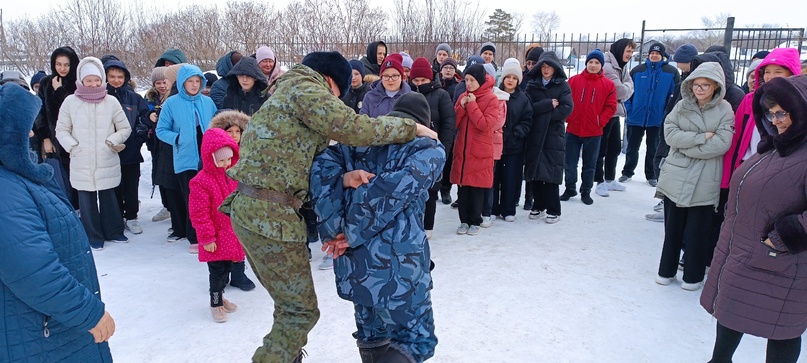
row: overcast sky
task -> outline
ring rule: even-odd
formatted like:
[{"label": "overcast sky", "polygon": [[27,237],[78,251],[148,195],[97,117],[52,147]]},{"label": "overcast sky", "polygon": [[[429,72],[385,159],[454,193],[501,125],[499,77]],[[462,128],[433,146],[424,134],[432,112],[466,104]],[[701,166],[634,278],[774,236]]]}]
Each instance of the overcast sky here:
[{"label": "overcast sky", "polygon": [[[487,15],[491,14],[495,8],[499,7],[510,13],[523,13],[526,17],[523,33],[531,31],[531,19],[533,14],[539,11],[555,11],[561,18],[560,33],[633,32],[640,33],[643,20],[647,20],[647,29],[678,28],[695,28],[702,27],[701,16],[712,17],[717,14],[727,12],[736,18],[736,26],[741,27],[749,25],[776,24],[783,27],[804,28],[807,24],[807,5],[802,1],[792,0],[776,1],[774,8],[765,8],[758,0],[708,1],[670,1],[664,2],[643,0],[599,1],[580,0],[575,2],[554,1],[518,0],[503,1],[499,0],[478,0],[481,7],[487,10]],[[29,14],[36,15],[46,12],[52,4],[59,2],[44,0],[2,0],[3,19],[9,20]],[[168,10],[191,4],[217,4],[224,7],[225,2],[220,0],[188,0],[171,1],[169,6],[165,0],[138,0],[146,6],[159,6]],[[395,8],[391,0],[371,0],[371,4],[388,10]],[[290,0],[272,0],[276,8],[286,7]]]}]

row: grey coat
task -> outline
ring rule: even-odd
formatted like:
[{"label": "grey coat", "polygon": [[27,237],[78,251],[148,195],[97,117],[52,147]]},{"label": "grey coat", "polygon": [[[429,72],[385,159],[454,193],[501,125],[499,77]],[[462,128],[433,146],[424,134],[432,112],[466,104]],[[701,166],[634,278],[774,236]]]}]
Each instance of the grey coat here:
[{"label": "grey coat", "polygon": [[611,52],[604,52],[605,63],[603,67],[603,72],[604,76],[612,81],[616,87],[617,95],[617,109],[614,116],[626,116],[626,110],[624,104],[634,93],[634,83],[627,66],[623,69],[619,67],[617,60]]}]

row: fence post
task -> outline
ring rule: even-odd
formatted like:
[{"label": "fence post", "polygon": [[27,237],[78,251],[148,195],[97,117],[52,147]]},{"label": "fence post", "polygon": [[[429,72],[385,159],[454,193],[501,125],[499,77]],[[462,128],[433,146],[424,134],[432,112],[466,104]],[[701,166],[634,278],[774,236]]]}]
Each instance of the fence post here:
[{"label": "fence post", "polygon": [[[643,20],[642,23],[641,36],[639,46],[639,56],[640,60],[642,59],[643,55],[643,48],[644,40],[646,25],[646,20]],[[633,56],[631,56],[631,60],[633,60]]]},{"label": "fence post", "polygon": [[723,44],[729,53],[731,53],[731,45],[733,38],[733,34],[735,21],[735,17],[728,17],[724,34],[724,40]]}]

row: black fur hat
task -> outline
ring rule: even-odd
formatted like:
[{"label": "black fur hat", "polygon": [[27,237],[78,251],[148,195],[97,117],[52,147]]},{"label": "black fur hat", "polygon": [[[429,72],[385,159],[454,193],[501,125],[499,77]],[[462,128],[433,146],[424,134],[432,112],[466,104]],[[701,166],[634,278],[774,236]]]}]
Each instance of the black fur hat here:
[{"label": "black fur hat", "polygon": [[346,59],[339,52],[333,51],[328,52],[312,52],[306,55],[301,63],[311,68],[323,75],[332,78],[338,86],[340,90],[340,96],[345,94],[349,91],[352,79],[352,67]]}]

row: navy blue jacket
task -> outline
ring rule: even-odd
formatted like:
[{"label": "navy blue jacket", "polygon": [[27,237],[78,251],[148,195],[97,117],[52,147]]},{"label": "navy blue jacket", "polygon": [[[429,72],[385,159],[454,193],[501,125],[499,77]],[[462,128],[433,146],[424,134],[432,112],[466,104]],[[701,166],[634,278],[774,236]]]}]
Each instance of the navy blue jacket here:
[{"label": "navy blue jacket", "polygon": [[676,68],[669,65],[666,58],[659,62],[652,62],[648,59],[642,64],[632,69],[630,73],[634,83],[634,93],[625,103],[627,114],[626,124],[631,126],[652,127],[660,127],[664,121],[667,105],[674,97],[675,86],[680,82],[680,75]]},{"label": "navy blue jacket", "polygon": [[223,103],[229,86],[229,82],[225,78],[235,65],[232,61],[231,55],[236,51],[230,51],[219,59],[216,66],[216,71],[220,79],[215,82],[211,87],[209,97],[211,98],[218,109],[223,109],[224,107]]},{"label": "navy blue jacket", "polygon": [[147,140],[141,136],[143,134],[138,135],[137,130],[142,129],[148,120],[148,116],[150,109],[146,101],[129,86],[129,82],[131,78],[130,73],[122,61],[115,60],[110,60],[104,66],[107,73],[110,68],[116,68],[122,70],[125,75],[125,82],[121,87],[117,88],[107,84],[107,89],[108,93],[117,99],[120,103],[133,131],[129,137],[125,142],[126,147],[119,154],[121,165],[135,164],[144,162],[141,152],[142,145]]},{"label": "navy blue jacket", "polygon": [[503,127],[503,154],[523,154],[525,149],[525,142],[533,123],[533,107],[531,101],[520,87],[516,87],[515,91],[511,93],[507,103],[507,114],[505,123]]}]

